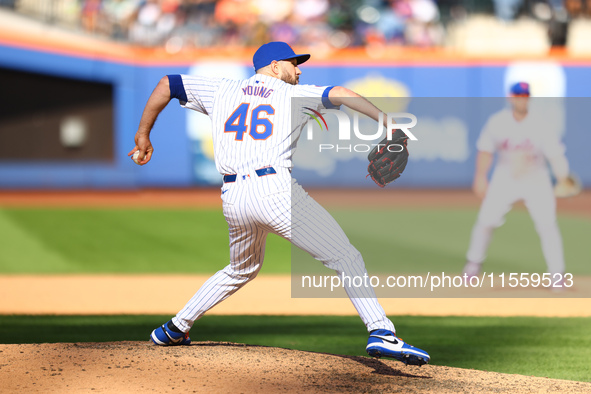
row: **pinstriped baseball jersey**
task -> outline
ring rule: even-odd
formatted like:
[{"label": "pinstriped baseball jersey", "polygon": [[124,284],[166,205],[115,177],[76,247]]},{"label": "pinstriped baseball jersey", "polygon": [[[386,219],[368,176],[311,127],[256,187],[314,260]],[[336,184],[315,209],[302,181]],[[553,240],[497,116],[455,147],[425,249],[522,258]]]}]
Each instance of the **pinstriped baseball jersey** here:
[{"label": "pinstriped baseball jersey", "polygon": [[[303,111],[297,109],[291,110],[291,99],[298,96],[298,105],[319,109],[333,107],[327,97],[331,87],[321,87],[310,85],[291,85],[279,79],[260,74],[256,74],[247,80],[238,80],[182,75],[182,84],[187,98],[179,97],[181,105],[208,115],[213,122],[213,139],[216,167],[221,174],[248,174],[251,170],[271,165],[279,167],[291,168],[293,154],[302,129],[308,119]],[[292,120],[292,115],[299,118]]]},{"label": "pinstriped baseball jersey", "polygon": [[[230,264],[212,276],[172,320],[173,324],[184,332],[188,332],[194,323],[209,310],[256,277],[261,268],[264,258],[267,233],[274,233],[288,240],[339,274],[363,277],[366,271],[362,256],[351,244],[338,223],[291,178],[292,157],[302,129],[309,120],[302,107],[320,109],[334,107],[328,98],[331,87],[320,87],[308,85],[292,85],[270,76],[257,74],[250,78],[240,81],[182,75],[169,75],[171,96],[179,99],[182,106],[207,114],[212,119],[213,129],[214,155],[218,172],[225,174],[222,195],[224,215],[228,224],[230,240]],[[368,330],[383,329],[394,331],[394,327],[377,300],[373,288],[356,288],[351,286],[344,288]],[[272,167],[272,173],[256,172],[266,167]],[[292,99],[297,96],[298,108]]]}]

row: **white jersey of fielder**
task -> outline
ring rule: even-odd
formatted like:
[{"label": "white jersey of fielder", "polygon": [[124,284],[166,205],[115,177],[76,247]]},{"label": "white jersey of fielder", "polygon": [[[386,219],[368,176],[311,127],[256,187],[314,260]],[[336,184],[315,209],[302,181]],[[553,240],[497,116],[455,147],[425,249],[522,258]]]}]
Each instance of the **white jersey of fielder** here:
[{"label": "white jersey of fielder", "polygon": [[[291,85],[276,78],[256,74],[247,80],[237,80],[181,75],[187,101],[180,100],[181,105],[208,115],[212,119],[214,152],[217,170],[222,174],[248,174],[253,170],[268,166],[281,167],[291,169],[293,154],[302,129],[308,119],[302,107],[308,107],[318,110],[324,108],[334,108],[328,99],[328,93],[332,87],[321,87],[310,85]],[[301,109],[291,108],[291,99],[295,97],[301,98],[296,102]],[[292,113],[299,118],[292,120]]]},{"label": "white jersey of fielder", "polygon": [[477,150],[493,153],[498,152],[498,161],[495,170],[513,178],[523,178],[539,171],[547,172],[546,159],[564,155],[565,148],[560,140],[558,131],[552,129],[544,123],[544,117],[529,114],[521,121],[516,120],[511,109],[508,108],[500,111],[491,117],[485,126],[477,142]]}]

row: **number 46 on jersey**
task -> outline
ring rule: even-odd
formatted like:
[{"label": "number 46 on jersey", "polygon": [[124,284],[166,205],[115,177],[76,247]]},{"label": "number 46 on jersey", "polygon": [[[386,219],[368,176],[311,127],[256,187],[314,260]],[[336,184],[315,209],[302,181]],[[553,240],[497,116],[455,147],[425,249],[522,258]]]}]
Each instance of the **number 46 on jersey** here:
[{"label": "number 46 on jersey", "polygon": [[244,135],[247,131],[251,137],[256,140],[265,140],[273,134],[273,123],[264,115],[274,115],[275,111],[271,105],[265,104],[257,106],[249,112],[250,103],[241,103],[234,111],[225,122],[224,127],[224,132],[229,133],[235,133],[235,141],[243,141]]}]

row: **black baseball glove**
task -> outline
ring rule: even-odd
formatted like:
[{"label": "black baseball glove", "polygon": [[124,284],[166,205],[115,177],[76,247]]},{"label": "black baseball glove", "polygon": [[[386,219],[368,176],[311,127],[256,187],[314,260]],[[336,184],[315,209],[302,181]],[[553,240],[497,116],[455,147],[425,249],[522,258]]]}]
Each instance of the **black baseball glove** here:
[{"label": "black baseball glove", "polygon": [[400,177],[407,164],[409,155],[407,147],[408,136],[399,129],[393,135],[391,140],[384,139],[369,153],[368,158],[369,161],[368,172],[371,177],[378,186],[383,187]]}]

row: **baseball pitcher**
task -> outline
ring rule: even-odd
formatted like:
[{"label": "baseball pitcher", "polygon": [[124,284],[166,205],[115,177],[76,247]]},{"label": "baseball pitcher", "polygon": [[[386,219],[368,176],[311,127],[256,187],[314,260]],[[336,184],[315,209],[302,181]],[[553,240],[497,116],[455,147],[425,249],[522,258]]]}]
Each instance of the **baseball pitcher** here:
[{"label": "baseball pitcher", "polygon": [[[190,341],[188,334],[194,323],[209,310],[255,278],[263,264],[266,238],[269,233],[274,233],[286,239],[341,275],[362,276],[366,273],[365,264],[360,253],[353,247],[340,227],[330,214],[311,198],[291,176],[292,158],[300,134],[308,119],[304,112],[292,107],[292,98],[297,97],[302,106],[318,110],[345,105],[378,121],[380,110],[356,93],[338,86],[299,85],[300,65],[310,58],[310,54],[296,54],[287,43],[271,42],[260,47],[253,56],[255,75],[245,81],[184,75],[169,75],[162,78],[147,101],[135,139],[135,146],[130,155],[139,150],[138,164],[143,165],[149,162],[154,151],[149,136],[157,116],[174,97],[182,106],[208,115],[212,121],[215,164],[223,179],[221,194],[224,215],[229,227],[230,245],[230,262],[226,267],[213,275],[172,319],[152,332],[151,339],[156,345],[188,345]],[[430,361],[427,352],[407,344],[396,336],[393,323],[389,320],[371,288],[344,288],[370,333],[366,351],[374,357],[390,357],[408,364],[421,365]]]}]

